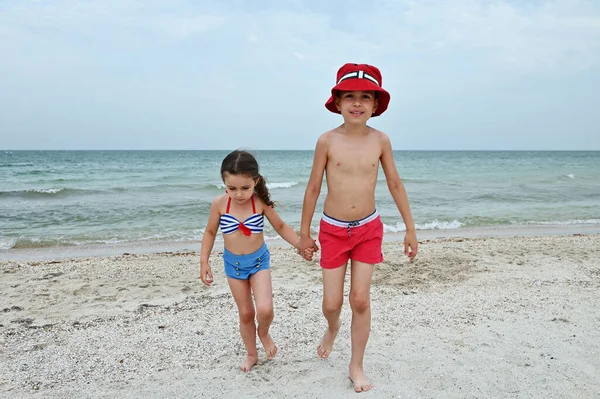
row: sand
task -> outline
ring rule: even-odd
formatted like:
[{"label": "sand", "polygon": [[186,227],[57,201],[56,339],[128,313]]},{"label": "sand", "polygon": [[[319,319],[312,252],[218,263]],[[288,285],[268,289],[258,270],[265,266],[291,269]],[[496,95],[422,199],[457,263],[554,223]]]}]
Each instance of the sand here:
[{"label": "sand", "polygon": [[342,314],[343,324],[330,359],[319,359],[315,351],[326,325],[321,313],[321,275],[317,257],[313,262],[304,261],[288,246],[271,248],[275,312],[272,334],[281,351],[273,361],[267,361],[261,348],[259,364],[247,375],[237,369],[245,354],[238,330],[236,309],[223,274],[219,250],[210,258],[216,282],[210,289],[199,283],[199,253],[124,254],[116,256],[37,261],[0,262],[0,396],[14,398],[194,398],[346,398],[351,397],[404,398],[599,398],[600,390],[600,234],[555,236],[440,238],[421,241],[419,257],[410,264],[397,241],[384,243],[385,262],[376,267],[372,290],[372,329],[364,367],[376,388],[356,395],[346,374],[350,355],[349,325],[351,315],[346,297]]}]

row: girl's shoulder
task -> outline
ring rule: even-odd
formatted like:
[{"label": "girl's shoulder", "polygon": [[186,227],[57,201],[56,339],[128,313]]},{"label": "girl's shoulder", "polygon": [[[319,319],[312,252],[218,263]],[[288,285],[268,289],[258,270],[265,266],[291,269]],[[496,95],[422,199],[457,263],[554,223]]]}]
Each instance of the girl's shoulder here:
[{"label": "girl's shoulder", "polygon": [[254,197],[256,208],[256,213],[258,214],[265,215],[265,212],[269,212],[270,214],[274,213],[278,213],[275,210],[275,205],[276,203],[274,201],[274,205],[270,206],[265,203],[260,197],[258,193],[254,193]]},{"label": "girl's shoulder", "polygon": [[259,193],[254,192],[253,194],[253,198],[255,203],[256,211],[257,214],[264,214],[264,209],[266,206],[258,194]]},{"label": "girl's shoulder", "polygon": [[212,203],[214,207],[215,205],[221,214],[225,213],[226,206],[228,197],[227,194],[223,194],[214,198],[213,202]]}]

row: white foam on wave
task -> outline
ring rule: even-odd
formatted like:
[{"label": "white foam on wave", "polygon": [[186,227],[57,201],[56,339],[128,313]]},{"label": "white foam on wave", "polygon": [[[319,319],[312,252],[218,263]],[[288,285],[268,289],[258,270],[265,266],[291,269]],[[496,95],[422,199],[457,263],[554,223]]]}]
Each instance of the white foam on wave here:
[{"label": "white foam on wave", "polygon": [[271,236],[265,235],[264,237],[265,241],[279,240],[283,240],[282,239],[279,235],[276,234],[275,236]]},{"label": "white foam on wave", "polygon": [[[575,219],[577,220],[557,221],[529,221],[524,224],[544,225],[553,226],[576,225],[600,225],[600,219]],[[513,223],[518,224],[518,221]]]},{"label": "white foam on wave", "polygon": [[[459,221],[455,220],[450,222],[446,221],[439,221],[437,219],[427,223],[415,224],[415,230],[441,230],[458,229],[463,225]],[[384,232],[395,233],[406,231],[405,223],[398,223],[394,226],[384,225]]]},{"label": "white foam on wave", "polygon": [[16,243],[16,239],[2,238],[0,238],[0,250],[8,250],[14,247]]},{"label": "white foam on wave", "polygon": [[572,179],[576,178],[575,177],[575,175],[573,174],[569,174],[565,176],[568,177]]},{"label": "white foam on wave", "polygon": [[51,194],[55,194],[65,190],[64,188],[60,188],[56,189],[55,188],[52,188],[48,189],[31,189],[25,190],[25,192],[34,193]]},{"label": "white foam on wave", "polygon": [[[297,181],[293,181],[291,182],[271,183],[267,183],[267,189],[290,188],[295,186],[299,184],[298,183]],[[218,189],[224,189],[226,188],[224,183],[213,184]]]},{"label": "white foam on wave", "polygon": [[267,183],[267,188],[269,189],[286,188],[290,188],[295,186],[299,183],[295,181],[294,182],[290,182],[274,183]]}]

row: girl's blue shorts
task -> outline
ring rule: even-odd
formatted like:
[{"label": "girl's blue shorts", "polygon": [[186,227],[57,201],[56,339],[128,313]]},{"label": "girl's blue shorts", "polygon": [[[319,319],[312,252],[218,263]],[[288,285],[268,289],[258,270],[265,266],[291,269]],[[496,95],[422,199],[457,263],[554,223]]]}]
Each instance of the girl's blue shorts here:
[{"label": "girl's blue shorts", "polygon": [[223,252],[224,268],[226,276],[234,279],[247,280],[254,274],[262,270],[266,270],[270,268],[270,253],[266,244],[265,242],[258,250],[251,254],[241,255],[233,254],[225,248]]}]

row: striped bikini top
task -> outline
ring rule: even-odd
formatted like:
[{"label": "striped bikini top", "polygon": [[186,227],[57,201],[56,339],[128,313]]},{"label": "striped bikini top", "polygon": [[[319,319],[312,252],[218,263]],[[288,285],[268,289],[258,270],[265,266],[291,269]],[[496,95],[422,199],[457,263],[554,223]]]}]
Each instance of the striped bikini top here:
[{"label": "striped bikini top", "polygon": [[253,233],[262,233],[264,229],[264,216],[261,214],[257,214],[255,206],[254,196],[251,197],[253,214],[243,222],[241,222],[229,213],[231,198],[228,198],[226,213],[220,216],[220,226],[223,234],[231,234],[239,229],[244,235],[249,236]]}]

